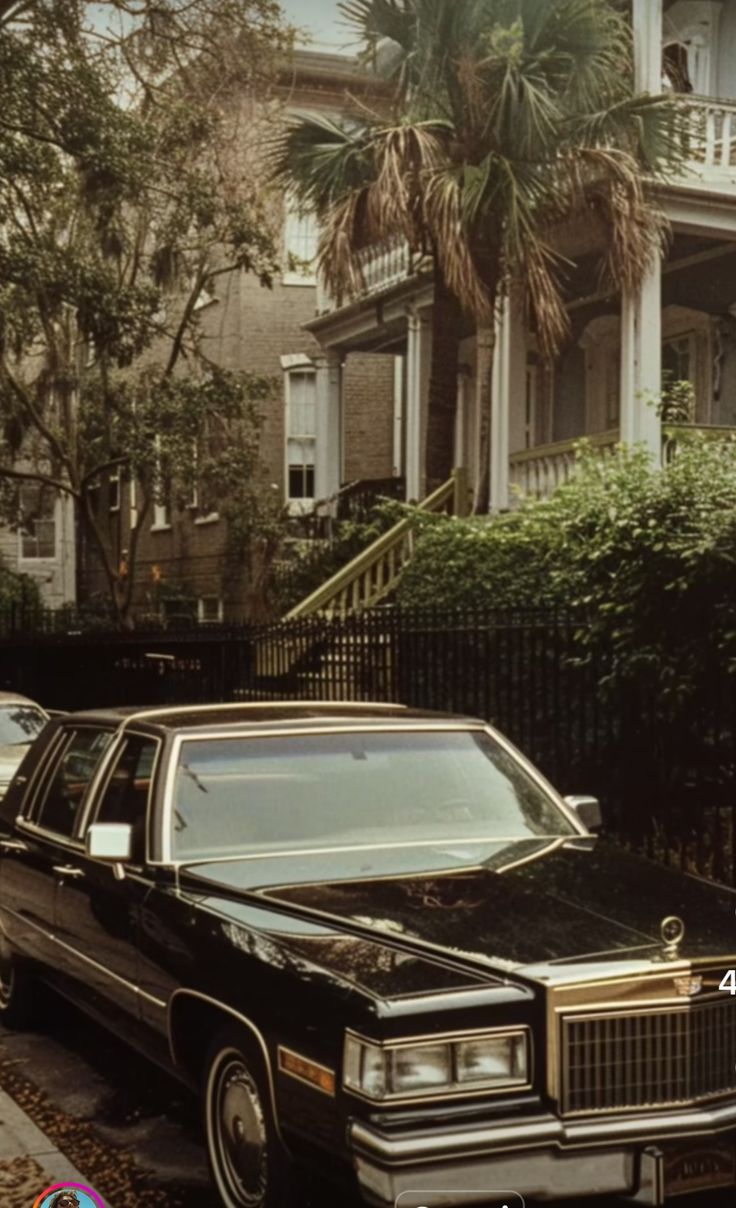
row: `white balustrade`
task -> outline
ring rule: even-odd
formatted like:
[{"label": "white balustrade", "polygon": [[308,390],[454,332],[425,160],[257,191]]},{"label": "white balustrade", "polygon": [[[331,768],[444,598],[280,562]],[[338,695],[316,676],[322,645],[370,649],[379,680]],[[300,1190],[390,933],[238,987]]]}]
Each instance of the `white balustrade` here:
[{"label": "white balustrade", "polygon": [[701,173],[718,174],[736,172],[736,102],[723,101],[700,97],[688,97],[686,104],[691,116],[691,131],[687,137],[686,156],[690,166]]},{"label": "white balustrade", "polygon": [[[557,488],[570,479],[578,463],[577,440],[557,442],[515,453],[510,456],[510,480],[513,496],[529,496],[537,498],[548,498]],[[619,440],[618,429],[585,437],[588,446],[602,453],[611,453]]]},{"label": "white balustrade", "polygon": [[[413,256],[406,239],[399,237],[372,245],[360,251],[357,257],[362,278],[362,287],[359,297],[370,297],[410,278],[417,269],[417,258]],[[329,313],[339,308],[338,301],[319,283],[317,295],[317,307],[319,315]],[[347,304],[350,299],[343,299],[341,305]]]}]

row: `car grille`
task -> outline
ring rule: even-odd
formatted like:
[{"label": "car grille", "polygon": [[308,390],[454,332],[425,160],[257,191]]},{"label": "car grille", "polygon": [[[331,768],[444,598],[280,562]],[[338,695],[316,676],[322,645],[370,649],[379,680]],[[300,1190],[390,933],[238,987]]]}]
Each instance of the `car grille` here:
[{"label": "car grille", "polygon": [[736,1090],[736,1011],[731,1000],[660,1010],[565,1017],[562,1021],[562,1071],[561,1108],[566,1114],[605,1110],[647,1108],[667,1104],[692,1103]]}]

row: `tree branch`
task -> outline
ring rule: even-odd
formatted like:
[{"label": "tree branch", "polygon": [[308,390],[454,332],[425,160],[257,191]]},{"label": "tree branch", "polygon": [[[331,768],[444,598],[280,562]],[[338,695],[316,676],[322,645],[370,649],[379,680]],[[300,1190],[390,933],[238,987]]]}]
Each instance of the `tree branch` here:
[{"label": "tree branch", "polygon": [[59,440],[45,422],[29,392],[22,386],[8,366],[7,362],[3,362],[1,367],[13,392],[24,407],[37,431],[45,440],[67,470],[71,483],[78,492],[78,484],[74,467],[68,454]]},{"label": "tree branch", "polygon": [[41,473],[32,471],[20,471],[0,466],[0,478],[7,478],[15,480],[35,482],[40,484],[49,486],[76,499],[80,499],[80,493],[73,488],[70,484]]},{"label": "tree branch", "polygon": [[102,475],[107,471],[113,469],[117,466],[128,464],[130,460],[128,456],[124,456],[110,459],[91,470],[80,479],[80,493],[83,493],[94,480]]}]

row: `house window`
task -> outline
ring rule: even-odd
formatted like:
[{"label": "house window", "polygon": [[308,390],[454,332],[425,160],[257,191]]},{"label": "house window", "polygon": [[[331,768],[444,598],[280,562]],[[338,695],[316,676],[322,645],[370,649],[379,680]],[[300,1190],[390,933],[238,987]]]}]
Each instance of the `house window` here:
[{"label": "house window", "polygon": [[687,381],[695,385],[695,333],[688,333],[664,341],[662,351],[663,385]]},{"label": "house window", "polygon": [[171,484],[162,466],[161,447],[161,438],[157,436],[155,440],[156,458],[156,480],[154,486],[155,493],[153,505],[153,517],[152,530],[165,530],[171,528],[171,515],[170,498]]},{"label": "house window", "polygon": [[287,196],[285,205],[284,252],[286,267],[282,282],[287,285],[316,286],[316,260],[318,248],[319,232],[317,217],[313,211],[305,208],[292,196]]},{"label": "house window", "polygon": [[109,507],[110,511],[119,511],[121,502],[121,481],[120,470],[118,470],[109,476]]},{"label": "house window", "polygon": [[198,621],[201,623],[222,623],[224,612],[222,599],[217,596],[206,596],[198,598]]},{"label": "house window", "polygon": [[212,492],[212,486],[201,473],[201,467],[206,466],[207,461],[219,458],[225,451],[225,432],[214,433],[205,420],[205,428],[199,439],[194,444],[193,454],[194,460],[193,479],[188,506],[193,513],[196,524],[211,523],[219,519],[217,500]]},{"label": "house window", "polygon": [[290,502],[295,503],[312,502],[315,496],[316,401],[316,375],[314,370],[291,371],[287,376],[287,495]]},{"label": "house window", "polygon": [[57,494],[53,489],[42,484],[29,482],[20,486],[19,497],[21,559],[26,560],[52,560],[56,558],[57,532]]},{"label": "house window", "polygon": [[154,503],[152,529],[157,530],[167,529],[171,527],[171,521],[169,503],[164,501]]}]

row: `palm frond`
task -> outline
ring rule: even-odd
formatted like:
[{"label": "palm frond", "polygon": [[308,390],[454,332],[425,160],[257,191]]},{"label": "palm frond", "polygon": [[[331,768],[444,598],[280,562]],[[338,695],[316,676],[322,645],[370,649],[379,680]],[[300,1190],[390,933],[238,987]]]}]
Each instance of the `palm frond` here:
[{"label": "palm frond", "polygon": [[354,123],[342,125],[321,114],[305,113],[294,117],[272,141],[267,153],[267,161],[272,179],[285,184],[307,205],[321,214],[346,194],[367,184],[373,177],[373,159],[372,140],[377,131],[365,124],[357,128]]}]

